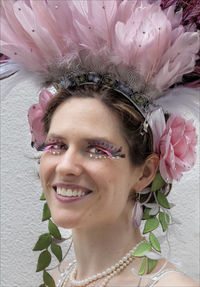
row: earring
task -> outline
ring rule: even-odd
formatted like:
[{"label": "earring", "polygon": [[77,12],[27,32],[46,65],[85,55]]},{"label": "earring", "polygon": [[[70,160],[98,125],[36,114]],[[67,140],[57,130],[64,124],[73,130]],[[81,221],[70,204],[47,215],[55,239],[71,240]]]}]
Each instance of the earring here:
[{"label": "earring", "polygon": [[139,227],[141,224],[141,222],[143,214],[143,208],[140,202],[140,195],[138,192],[136,195],[136,199],[132,212],[132,217],[133,221],[132,222],[134,227]]}]

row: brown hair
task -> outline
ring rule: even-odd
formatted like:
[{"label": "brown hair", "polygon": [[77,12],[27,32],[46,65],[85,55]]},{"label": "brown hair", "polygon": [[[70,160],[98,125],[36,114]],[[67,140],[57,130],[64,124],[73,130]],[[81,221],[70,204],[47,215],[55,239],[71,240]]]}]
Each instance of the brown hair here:
[{"label": "brown hair", "polygon": [[43,119],[44,123],[44,127],[45,133],[48,133],[52,117],[57,107],[62,103],[68,99],[72,97],[81,98],[91,97],[92,98],[97,98],[113,111],[117,115],[120,120],[123,133],[129,147],[130,157],[131,161],[134,165],[138,165],[143,164],[145,160],[153,151],[153,143],[151,130],[149,128],[148,132],[141,136],[142,127],[144,119],[140,113],[134,108],[132,103],[122,95],[118,92],[108,87],[103,86],[91,85],[84,85],[75,88],[65,89],[60,90],[56,96],[52,99],[47,108],[45,115]]}]

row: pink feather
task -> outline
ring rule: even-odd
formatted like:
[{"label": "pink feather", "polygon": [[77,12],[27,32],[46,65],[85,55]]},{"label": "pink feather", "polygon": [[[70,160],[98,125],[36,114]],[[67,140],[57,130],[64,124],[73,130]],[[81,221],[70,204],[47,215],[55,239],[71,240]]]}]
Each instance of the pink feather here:
[{"label": "pink feather", "polygon": [[37,1],[33,0],[27,1],[11,0],[2,2],[1,25],[2,29],[1,42],[1,52],[5,54],[18,64],[22,64],[24,68],[34,72],[44,72],[46,80],[54,67],[63,66],[67,70],[76,58],[81,68],[92,67],[92,62],[98,62],[102,73],[107,73],[109,66],[120,65],[124,68],[132,69],[133,73],[139,73],[143,84],[148,83],[153,84],[157,90],[162,91],[177,82],[181,81],[183,75],[194,70],[195,63],[200,45],[198,33],[191,30],[186,32],[181,24],[182,12],[174,13],[174,5],[163,11],[160,7],[160,1],[140,0],[133,1],[125,0],[91,0],[68,1],[64,0],[43,0]]}]

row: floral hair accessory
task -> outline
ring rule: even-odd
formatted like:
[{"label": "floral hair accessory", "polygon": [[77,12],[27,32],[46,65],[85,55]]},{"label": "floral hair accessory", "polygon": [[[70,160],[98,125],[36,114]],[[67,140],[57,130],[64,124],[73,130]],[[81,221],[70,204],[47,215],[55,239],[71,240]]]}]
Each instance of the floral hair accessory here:
[{"label": "floral hair accessory", "polygon": [[173,180],[180,180],[183,174],[181,173],[191,169],[194,165],[196,158],[195,148],[197,144],[197,136],[195,128],[193,124],[193,120],[186,120],[179,116],[171,115],[166,124],[166,128],[163,134],[160,139],[158,148],[160,157],[160,172],[164,180],[168,183],[172,183]]},{"label": "floral hair accessory", "polygon": [[45,113],[46,108],[48,103],[53,97],[52,93],[49,90],[46,89],[42,90],[39,96],[39,104],[35,104],[30,107],[28,113],[28,118],[30,129],[30,130],[32,137],[32,146],[39,150],[43,144],[45,139],[44,125],[42,121],[43,118]]}]

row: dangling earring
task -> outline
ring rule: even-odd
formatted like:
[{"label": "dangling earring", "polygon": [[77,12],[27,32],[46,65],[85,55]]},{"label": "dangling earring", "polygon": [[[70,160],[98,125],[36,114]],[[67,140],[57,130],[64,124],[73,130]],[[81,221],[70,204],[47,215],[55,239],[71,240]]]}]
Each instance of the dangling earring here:
[{"label": "dangling earring", "polygon": [[132,222],[134,227],[138,227],[140,226],[143,214],[143,208],[140,202],[140,193],[136,193],[136,197],[135,204],[132,211],[132,216],[133,220]]}]

